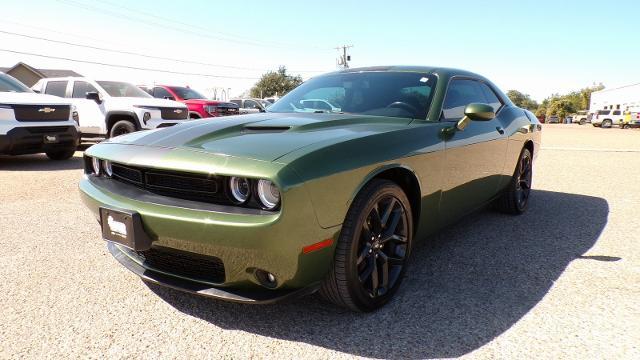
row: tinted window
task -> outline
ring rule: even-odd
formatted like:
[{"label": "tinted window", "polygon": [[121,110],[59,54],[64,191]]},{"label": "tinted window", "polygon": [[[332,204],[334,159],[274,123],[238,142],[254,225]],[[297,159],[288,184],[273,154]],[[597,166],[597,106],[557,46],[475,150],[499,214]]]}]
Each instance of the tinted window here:
[{"label": "tinted window", "polygon": [[231,100],[231,102],[232,102],[239,106],[240,108],[241,104],[241,100]]},{"label": "tinted window", "polygon": [[69,82],[65,81],[51,81],[47,83],[47,84],[45,92],[47,94],[61,97],[65,97],[67,84]]},{"label": "tinted window", "polygon": [[600,115],[608,115],[610,112],[610,110],[599,110],[597,114]]},{"label": "tinted window", "polygon": [[170,88],[175,94],[176,92],[177,96],[185,100],[194,99],[206,99],[206,96],[203,95],[192,89],[185,87],[172,87]]},{"label": "tinted window", "polygon": [[98,85],[100,85],[110,96],[117,97],[136,97],[147,98],[151,97],[148,93],[131,84],[123,82],[109,81],[97,81]]},{"label": "tinted window", "polygon": [[253,109],[260,108],[257,102],[256,102],[252,100],[245,100],[244,107],[245,108],[249,109]]},{"label": "tinted window", "polygon": [[92,85],[84,81],[75,81],[73,87],[72,97],[75,98],[86,98],[86,93],[91,92],[98,92],[98,90]]},{"label": "tinted window", "polygon": [[498,111],[502,105],[502,103],[495,93],[487,84],[483,83],[479,83],[479,85],[483,91],[483,95],[484,94],[486,99],[486,103],[490,105],[494,108],[494,112]]},{"label": "tinted window", "polygon": [[487,101],[479,82],[478,81],[463,79],[457,80],[455,79],[450,82],[445,99],[442,112],[444,120],[451,121],[457,121],[464,117],[464,110],[467,105],[471,103],[486,103]]},{"label": "tinted window", "polygon": [[618,110],[614,110],[616,111],[613,111],[613,115],[619,115],[622,113]]},{"label": "tinted window", "polygon": [[167,98],[168,99],[175,99],[171,93],[170,93],[165,89],[161,87],[155,87],[153,90],[153,95],[155,98],[159,98],[163,99]]},{"label": "tinted window", "polygon": [[[434,75],[412,72],[372,71],[346,72],[321,76],[309,80],[290,92],[266,110],[270,112],[338,112],[343,113],[407,118],[426,119],[430,104],[432,90],[435,85],[436,79]],[[320,109],[317,101],[321,101],[328,105]]]}]

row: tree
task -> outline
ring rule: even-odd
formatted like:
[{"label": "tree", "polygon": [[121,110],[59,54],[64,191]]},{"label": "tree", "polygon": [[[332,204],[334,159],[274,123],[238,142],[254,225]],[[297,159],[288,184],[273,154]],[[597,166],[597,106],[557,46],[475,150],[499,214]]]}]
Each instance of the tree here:
[{"label": "tree", "polygon": [[577,111],[574,104],[570,100],[566,98],[559,98],[551,101],[548,106],[546,113],[546,117],[549,117],[553,115],[557,116],[561,122],[568,115]]},{"label": "tree", "polygon": [[302,83],[302,79],[300,75],[296,76],[291,76],[286,73],[286,67],[282,66],[276,71],[271,71],[262,75],[261,79],[257,82],[251,90],[249,94],[253,97],[260,98],[275,96],[282,96]]},{"label": "tree", "polygon": [[530,110],[535,111],[540,105],[528,95],[516,90],[508,90],[507,95],[516,106]]}]

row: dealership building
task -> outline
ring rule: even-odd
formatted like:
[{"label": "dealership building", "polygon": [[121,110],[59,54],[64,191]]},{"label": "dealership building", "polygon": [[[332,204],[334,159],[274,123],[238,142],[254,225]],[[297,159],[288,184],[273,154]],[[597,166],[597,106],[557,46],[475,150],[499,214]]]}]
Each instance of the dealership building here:
[{"label": "dealership building", "polygon": [[640,83],[636,84],[630,85],[593,92],[591,95],[590,106],[590,112],[592,113],[598,110],[605,109],[613,109],[626,110],[629,108],[640,108]]}]

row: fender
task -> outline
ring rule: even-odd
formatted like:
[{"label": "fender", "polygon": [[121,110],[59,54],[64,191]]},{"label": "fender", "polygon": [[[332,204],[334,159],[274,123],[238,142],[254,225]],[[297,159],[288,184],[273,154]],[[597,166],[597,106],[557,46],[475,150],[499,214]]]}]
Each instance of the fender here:
[{"label": "fender", "polygon": [[395,163],[391,163],[377,168],[369,173],[363,180],[355,189],[351,195],[346,204],[348,208],[351,205],[355,199],[355,198],[365,185],[380,174],[386,171],[394,169],[403,169],[409,171],[413,176],[418,184],[418,190],[421,195],[422,185],[420,179],[417,175],[414,170],[407,166],[402,164]]}]

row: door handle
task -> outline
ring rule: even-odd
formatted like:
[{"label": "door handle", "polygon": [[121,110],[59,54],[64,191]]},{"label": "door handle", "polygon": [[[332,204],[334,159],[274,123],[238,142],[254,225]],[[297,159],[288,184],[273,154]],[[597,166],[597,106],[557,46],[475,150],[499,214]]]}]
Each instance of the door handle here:
[{"label": "door handle", "polygon": [[499,134],[503,135],[505,131],[504,130],[503,128],[498,126],[497,128],[496,126],[496,130],[497,130]]}]

